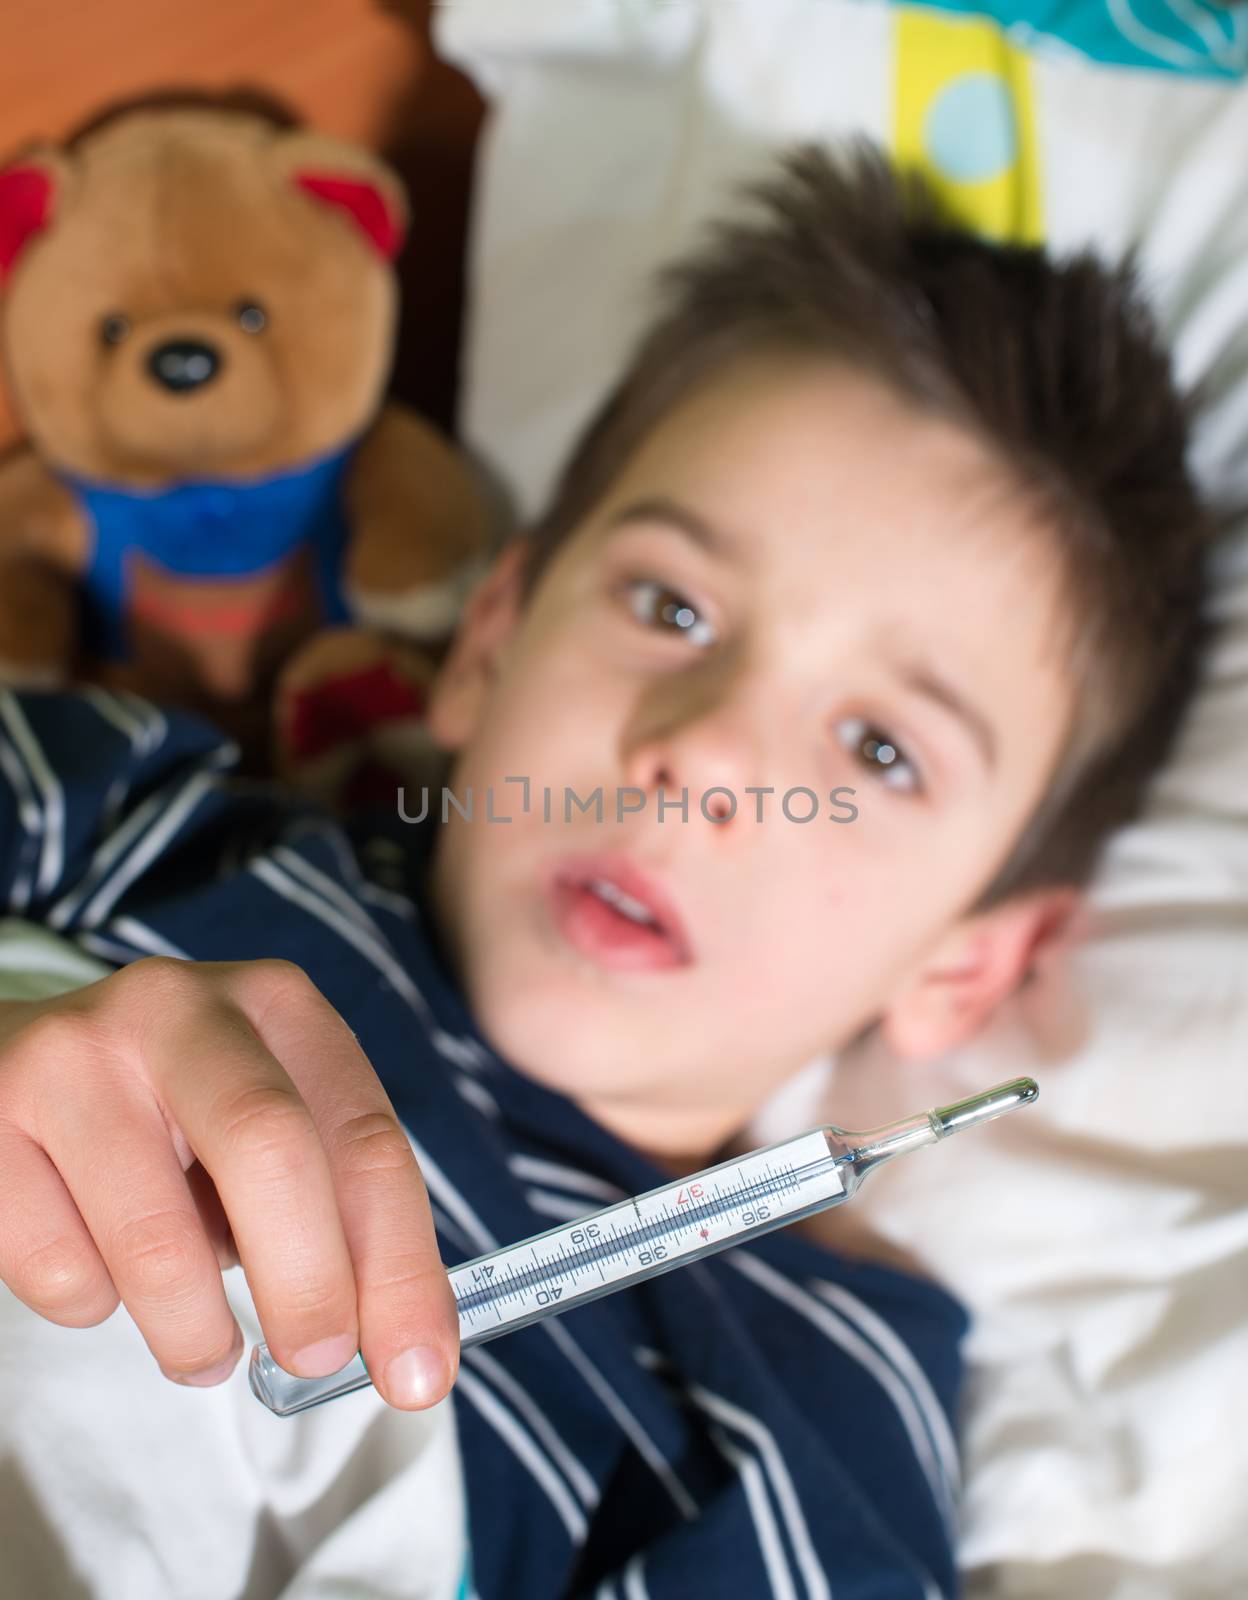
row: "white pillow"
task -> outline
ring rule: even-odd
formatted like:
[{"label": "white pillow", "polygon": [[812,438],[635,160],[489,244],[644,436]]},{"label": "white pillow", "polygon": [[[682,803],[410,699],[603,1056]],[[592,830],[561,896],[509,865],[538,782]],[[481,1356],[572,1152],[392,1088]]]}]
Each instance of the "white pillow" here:
[{"label": "white pillow", "polygon": [[[879,1173],[861,1199],[874,1228],[915,1254],[975,1310],[964,1434],[966,1489],[962,1562],[970,1595],[1156,1600],[1248,1593],[1248,1158],[1248,520],[1214,556],[1224,634],[1175,759],[1154,785],[1147,816],[1113,841],[1090,896],[1090,938],[1055,954],[980,1039],[929,1067],[904,1066],[875,1043],[812,1067],[757,1122],[760,1139],[812,1120],[866,1127],[1026,1071],[1040,1078],[1041,1101],[1024,1115]],[[646,314],[648,278],[784,142],[862,132],[890,141],[894,8],[864,0],[734,0],[734,4],[546,3],[522,8],[464,1],[438,11],[439,48],[473,74],[493,103],[477,167],[462,425],[469,440],[501,471],[524,515],[539,508],[575,432],[609,385]],[[1034,37],[1029,69],[1045,240],[1059,252],[1091,242],[1112,256],[1138,240],[1145,280],[1185,385],[1201,379],[1210,401],[1194,447],[1193,468],[1219,506],[1248,506],[1248,91],[1231,79],[1102,66]],[[1214,27],[1198,6],[1173,15]],[[1141,48],[1178,49],[1143,33]]]}]

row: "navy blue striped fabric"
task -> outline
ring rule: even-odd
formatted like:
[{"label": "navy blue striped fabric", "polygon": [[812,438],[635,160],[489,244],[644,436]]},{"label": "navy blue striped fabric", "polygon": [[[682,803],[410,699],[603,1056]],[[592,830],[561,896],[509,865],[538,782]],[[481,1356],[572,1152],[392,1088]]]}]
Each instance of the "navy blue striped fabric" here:
[{"label": "navy blue striped fabric", "polygon": [[[957,1464],[953,1430],[966,1314],[940,1287],[881,1266],[846,1262],[788,1231],[692,1266],[465,1353],[455,1400],[467,1484],[473,1585],[479,1599],[738,1600],[894,1600],[954,1594]],[[343,830],[310,806],[228,774],[232,753],[205,723],[92,690],[72,695],[0,693],[0,905],[47,925],[118,966],[154,953],[215,961],[278,956],[299,963],[355,1030],[417,1148],[449,1265],[663,1181],[663,1174],[559,1096],[499,1060],[478,1031],[443,960],[420,895],[420,869],[438,824],[369,817]]]}]

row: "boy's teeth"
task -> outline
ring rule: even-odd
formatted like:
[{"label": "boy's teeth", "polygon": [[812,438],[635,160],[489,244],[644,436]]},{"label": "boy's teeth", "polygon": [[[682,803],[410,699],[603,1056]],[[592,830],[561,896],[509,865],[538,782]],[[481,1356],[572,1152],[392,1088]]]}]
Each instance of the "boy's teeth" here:
[{"label": "boy's teeth", "polygon": [[655,920],[644,905],[626,894],[610,881],[596,879],[589,882],[588,887],[600,897],[634,920],[650,925],[655,925]]}]

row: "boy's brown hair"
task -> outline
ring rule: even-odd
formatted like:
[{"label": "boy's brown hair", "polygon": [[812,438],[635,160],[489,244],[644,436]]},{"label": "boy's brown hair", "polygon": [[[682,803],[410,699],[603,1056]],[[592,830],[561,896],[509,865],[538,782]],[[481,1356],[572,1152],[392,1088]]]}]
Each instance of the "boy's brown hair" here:
[{"label": "boy's brown hair", "polygon": [[1067,616],[1066,638],[1078,710],[1047,790],[1001,869],[968,911],[983,911],[1029,888],[1087,883],[1108,834],[1139,812],[1149,779],[1167,756],[1197,681],[1209,632],[1205,560],[1212,524],[1185,466],[1192,406],[1174,386],[1169,359],[1139,292],[1133,255],[1111,268],[1086,251],[1055,262],[1040,248],[989,243],[952,223],[930,186],[914,171],[897,172],[873,146],[857,142],[837,157],[807,146],[788,154],[778,175],[748,190],[763,215],[721,221],[701,248],[663,272],[661,313],[574,450],[548,510],[533,530],[524,578],[526,600],[561,544],[596,504],[644,437],[691,389],[738,355],[765,348],[829,356],[882,379],[919,407],[965,427],[985,445],[1054,543]]}]

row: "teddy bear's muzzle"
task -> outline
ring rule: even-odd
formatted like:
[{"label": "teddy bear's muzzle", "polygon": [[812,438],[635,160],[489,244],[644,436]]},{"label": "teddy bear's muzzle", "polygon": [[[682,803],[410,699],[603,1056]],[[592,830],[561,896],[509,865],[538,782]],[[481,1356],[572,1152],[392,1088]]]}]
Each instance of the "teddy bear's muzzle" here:
[{"label": "teddy bear's muzzle", "polygon": [[148,370],[154,380],[169,392],[179,394],[195,391],[214,379],[222,364],[223,358],[217,347],[202,341],[187,339],[175,339],[161,344],[150,352],[147,362]]}]

